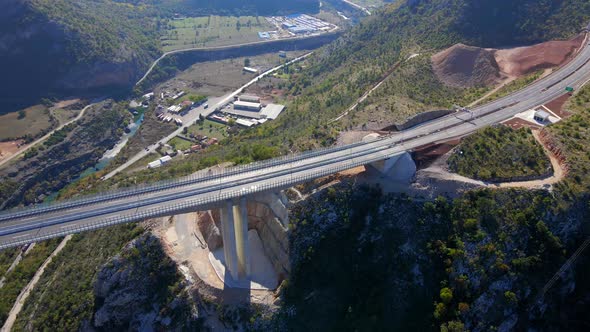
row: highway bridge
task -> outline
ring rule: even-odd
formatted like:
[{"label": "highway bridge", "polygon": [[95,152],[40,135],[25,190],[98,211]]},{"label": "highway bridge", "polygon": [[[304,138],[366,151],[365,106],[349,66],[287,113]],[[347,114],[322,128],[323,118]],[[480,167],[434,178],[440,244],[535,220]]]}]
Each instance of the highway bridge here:
[{"label": "highway bridge", "polygon": [[[519,113],[548,102],[565,93],[565,87],[570,86],[578,89],[590,79],[590,49],[584,41],[584,46],[574,59],[550,75],[513,94],[468,111],[460,111],[399,133],[372,141],[305,152],[247,165],[198,173],[190,177],[69,200],[57,203],[0,212],[0,249],[24,244],[127,222],[141,221],[146,219],[220,207],[225,211],[226,223],[237,214],[245,197],[267,191],[275,191],[355,167],[389,159],[421,146],[467,135],[481,128],[504,121]],[[231,223],[230,233],[235,232],[235,224]]]}]

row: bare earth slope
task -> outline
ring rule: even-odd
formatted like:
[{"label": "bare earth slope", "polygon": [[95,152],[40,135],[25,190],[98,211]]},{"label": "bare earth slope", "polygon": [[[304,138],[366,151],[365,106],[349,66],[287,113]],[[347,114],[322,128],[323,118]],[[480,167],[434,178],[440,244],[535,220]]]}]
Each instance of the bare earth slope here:
[{"label": "bare earth slope", "polygon": [[506,78],[523,76],[539,70],[558,66],[568,61],[580,46],[584,39],[583,35],[579,35],[571,40],[559,41],[551,41],[523,47],[500,49],[489,49],[457,44],[432,56],[432,64],[434,71],[439,79],[448,86],[461,87],[488,86],[494,85]]},{"label": "bare earth slope", "polygon": [[501,70],[494,56],[494,51],[492,50],[460,44],[455,45],[432,56],[433,68],[438,78],[449,86],[462,87],[484,86],[493,85],[502,79]]},{"label": "bare earth slope", "polygon": [[503,72],[511,76],[522,76],[538,70],[559,66],[567,61],[581,45],[584,38],[582,34],[573,39],[562,41],[551,41],[530,46],[507,49],[495,50],[495,56],[496,60]]}]

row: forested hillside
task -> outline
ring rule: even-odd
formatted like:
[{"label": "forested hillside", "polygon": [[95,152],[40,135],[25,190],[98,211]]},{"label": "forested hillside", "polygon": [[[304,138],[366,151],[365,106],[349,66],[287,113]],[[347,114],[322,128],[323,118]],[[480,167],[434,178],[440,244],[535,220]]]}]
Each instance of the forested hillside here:
[{"label": "forested hillside", "polygon": [[0,103],[2,113],[13,111],[19,106],[35,102],[37,98],[71,93],[80,94],[87,92],[128,87],[149,63],[160,53],[157,41],[156,21],[144,18],[147,13],[135,7],[106,0],[91,1],[47,0],[8,0],[11,11],[0,13],[0,70],[4,78],[0,84],[2,91]]},{"label": "forested hillside", "polygon": [[[590,20],[590,2],[582,0],[533,1],[491,0],[473,1],[461,0],[404,0],[385,7],[346,33],[336,42],[329,45],[313,59],[310,67],[290,86],[291,92],[313,101],[305,107],[313,105],[327,113],[336,112],[335,107],[342,111],[344,105],[349,105],[382,78],[392,72],[396,75],[395,66],[414,53],[425,54],[448,47],[456,43],[487,47],[496,47],[529,44],[552,39],[569,38],[583,29]],[[420,100],[438,100],[434,97],[439,90],[423,84],[406,90],[417,90],[402,93],[404,98],[414,100],[418,95]],[[447,96],[443,102],[427,105],[433,107],[450,107],[454,96]],[[397,89],[386,93],[400,93]],[[455,99],[460,99],[460,92]]]},{"label": "forested hillside", "polygon": [[256,1],[230,0],[216,1],[200,0],[4,0],[0,15],[0,71],[5,79],[0,84],[0,115],[34,103],[36,99],[70,94],[105,93],[125,93],[145,71],[152,61],[162,53],[159,41],[159,30],[161,25],[175,14],[188,16],[207,15],[212,13],[233,15],[254,14],[266,15],[302,11],[310,12],[317,11],[318,2],[314,0],[296,0],[282,1],[260,0]]}]

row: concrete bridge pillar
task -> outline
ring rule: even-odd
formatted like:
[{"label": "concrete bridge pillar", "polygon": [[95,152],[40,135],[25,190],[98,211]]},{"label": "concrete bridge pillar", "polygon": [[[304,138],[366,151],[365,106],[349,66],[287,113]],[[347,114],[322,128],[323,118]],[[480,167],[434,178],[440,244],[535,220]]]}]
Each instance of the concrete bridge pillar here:
[{"label": "concrete bridge pillar", "polygon": [[378,171],[382,174],[396,181],[401,182],[410,182],[414,176],[417,169],[415,164],[411,156],[408,152],[403,152],[403,153],[393,156],[387,159],[375,162],[370,164],[370,166]]},{"label": "concrete bridge pillar", "polygon": [[236,238],[233,203],[231,201],[227,201],[220,210],[221,218],[221,231],[223,240],[224,256],[226,268],[226,273],[229,272],[234,280],[238,280],[238,263],[236,247]]},{"label": "concrete bridge pillar", "polygon": [[221,209],[221,231],[223,240],[224,256],[226,268],[234,280],[239,280],[239,278],[248,277],[250,274],[250,258],[248,236],[248,220],[247,199],[244,197],[240,199],[239,204],[235,204],[232,201],[228,200]]},{"label": "concrete bridge pillar", "polygon": [[236,240],[238,264],[238,273],[240,277],[245,277],[249,276],[251,271],[250,264],[250,254],[248,236],[248,218],[247,199],[244,197],[240,199],[239,205],[234,205],[234,209],[236,236]]}]

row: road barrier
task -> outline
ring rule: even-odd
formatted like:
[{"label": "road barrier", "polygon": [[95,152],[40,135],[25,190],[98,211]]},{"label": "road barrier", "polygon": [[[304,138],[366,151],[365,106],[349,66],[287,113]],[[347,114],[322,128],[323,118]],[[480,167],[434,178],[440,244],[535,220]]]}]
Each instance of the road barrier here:
[{"label": "road barrier", "polygon": [[236,199],[245,196],[259,193],[287,188],[299,183],[306,182],[352,168],[364,165],[387,158],[389,154],[385,153],[382,155],[378,155],[368,159],[359,160],[351,159],[347,162],[340,165],[319,170],[310,174],[293,176],[288,180],[281,180],[243,190],[235,190],[227,192],[221,192],[206,198],[188,199],[182,203],[176,203],[168,206],[149,209],[148,210],[120,216],[106,218],[91,225],[80,226],[76,225],[65,227],[55,231],[45,231],[44,228],[39,228],[29,236],[23,237],[13,240],[0,243],[0,249],[3,249],[25,244],[92,230],[124,223],[140,221],[156,217],[169,216],[184,212],[193,211],[204,208],[216,206],[224,201]]},{"label": "road barrier", "polygon": [[32,206],[13,209],[0,212],[0,222],[44,213],[52,212],[69,208],[113,200],[131,196],[135,196],[178,187],[195,184],[201,182],[216,180],[252,171],[280,166],[310,158],[354,148],[366,144],[363,142],[358,142],[352,144],[334,147],[321,148],[300,153],[287,155],[267,160],[255,162],[245,165],[239,165],[227,168],[220,168],[209,173],[201,171],[195,174],[177,179],[161,181],[156,183],[139,185],[131,189],[125,188],[104,192],[97,194],[69,200],[65,200],[57,203],[45,203]]}]

